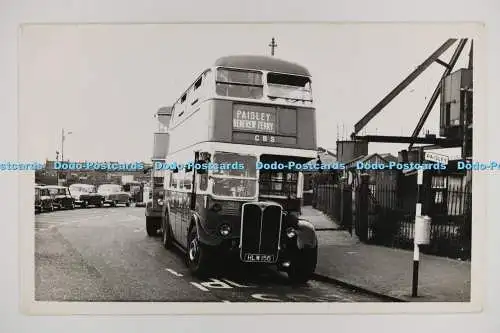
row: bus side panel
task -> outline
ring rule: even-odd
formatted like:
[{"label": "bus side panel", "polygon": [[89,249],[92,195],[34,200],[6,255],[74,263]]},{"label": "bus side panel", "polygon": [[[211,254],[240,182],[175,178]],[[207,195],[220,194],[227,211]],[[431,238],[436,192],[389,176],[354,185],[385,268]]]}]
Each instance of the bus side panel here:
[{"label": "bus side panel", "polygon": [[210,126],[209,141],[225,142],[232,143],[232,132],[233,124],[232,126],[233,110],[233,102],[226,100],[212,100],[210,104],[210,111],[212,115],[212,119],[210,122],[211,128]]},{"label": "bus side panel", "polygon": [[297,129],[298,127],[297,136],[297,147],[301,149],[317,149],[316,134],[316,109],[311,109],[299,108],[297,111]]},{"label": "bus side panel", "polygon": [[[207,101],[200,104],[192,113],[187,113],[180,116],[183,118],[180,123],[173,128],[169,130],[170,136],[168,150],[170,154],[177,152],[191,145],[202,142],[209,141],[210,126],[208,126],[210,114],[210,109],[211,101]],[[178,114],[173,116],[178,117]]]}]

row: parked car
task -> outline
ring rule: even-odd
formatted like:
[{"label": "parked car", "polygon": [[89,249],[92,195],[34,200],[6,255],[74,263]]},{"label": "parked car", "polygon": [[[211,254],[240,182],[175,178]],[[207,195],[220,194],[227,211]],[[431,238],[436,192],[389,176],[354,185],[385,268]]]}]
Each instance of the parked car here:
[{"label": "parked car", "polygon": [[129,193],[131,198],[131,202],[137,203],[143,201],[143,192],[144,186],[142,183],[135,181],[131,181],[133,182],[128,182],[124,184],[123,185],[123,189],[124,191]]},{"label": "parked car", "polygon": [[85,208],[89,206],[102,207],[104,206],[104,196],[98,193],[95,186],[90,184],[72,184],[69,188],[75,201],[75,204],[83,208]]},{"label": "parked car", "polygon": [[34,205],[35,213],[41,213],[47,211],[53,211],[54,209],[53,200],[48,190],[43,186],[35,186],[35,196]]},{"label": "parked car", "polygon": [[53,204],[54,208],[61,209],[74,209],[75,207],[74,199],[71,195],[69,188],[62,186],[48,185],[50,186],[45,186],[53,200]]},{"label": "parked car", "polygon": [[127,207],[130,206],[131,198],[130,194],[124,191],[121,185],[113,184],[103,184],[98,187],[98,193],[104,196],[104,202],[115,208],[119,204],[125,204]]}]

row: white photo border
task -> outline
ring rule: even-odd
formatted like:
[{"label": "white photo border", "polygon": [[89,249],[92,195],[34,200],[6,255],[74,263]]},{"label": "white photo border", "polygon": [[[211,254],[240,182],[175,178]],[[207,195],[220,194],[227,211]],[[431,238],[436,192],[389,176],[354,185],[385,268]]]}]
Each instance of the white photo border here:
[{"label": "white photo border", "polygon": [[[29,172],[20,172],[18,176],[19,182],[18,220],[21,291],[21,309],[24,314],[41,315],[103,314],[110,315],[166,315],[235,314],[343,314],[423,314],[480,312],[483,308],[486,253],[487,196],[486,185],[490,174],[483,172],[473,173],[472,246],[471,271],[471,301],[462,303],[449,302],[367,303],[363,302],[353,303],[207,303],[195,302],[191,303],[181,302],[166,303],[136,302],[40,302],[34,300],[35,272],[34,258],[35,246],[34,214],[32,205],[34,174]],[[448,29],[451,38],[472,38],[474,42],[474,130],[473,144],[474,160],[488,160],[487,129],[486,82],[486,42],[484,36],[486,32],[485,24],[478,23],[360,23],[324,22],[323,24],[366,24],[369,30],[369,24],[384,24],[391,27],[400,24],[424,24],[436,29]],[[29,116],[29,111],[22,108],[23,89],[21,78],[18,95],[18,141],[18,155],[20,161],[30,161],[30,152],[36,149],[23,139],[28,133],[23,133],[23,123]],[[275,24],[292,22],[272,22]],[[165,24],[176,24],[174,21]],[[229,22],[213,22],[212,24]]]}]

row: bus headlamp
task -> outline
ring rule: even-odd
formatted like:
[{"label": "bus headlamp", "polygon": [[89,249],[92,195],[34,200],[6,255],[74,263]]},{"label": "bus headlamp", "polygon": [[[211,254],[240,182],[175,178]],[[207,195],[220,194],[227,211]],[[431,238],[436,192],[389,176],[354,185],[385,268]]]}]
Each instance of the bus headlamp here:
[{"label": "bus headlamp", "polygon": [[219,228],[219,232],[222,236],[226,236],[229,235],[230,231],[231,231],[231,227],[227,224],[222,224]]},{"label": "bus headlamp", "polygon": [[216,203],[212,205],[210,209],[211,210],[215,212],[218,212],[222,210],[222,206],[218,203]]},{"label": "bus headlamp", "polygon": [[296,230],[292,227],[290,227],[286,229],[286,234],[289,239],[290,237],[290,239],[295,237],[296,235]]}]

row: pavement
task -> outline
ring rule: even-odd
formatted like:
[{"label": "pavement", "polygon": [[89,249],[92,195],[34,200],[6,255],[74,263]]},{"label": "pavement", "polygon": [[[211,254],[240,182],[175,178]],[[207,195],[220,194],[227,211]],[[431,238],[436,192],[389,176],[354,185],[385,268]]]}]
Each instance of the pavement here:
[{"label": "pavement", "polygon": [[413,251],[363,244],[348,232],[340,229],[338,224],[320,211],[309,206],[305,206],[302,212],[302,217],[314,225],[318,233],[319,253],[316,274],[323,279],[330,280],[368,292],[402,301],[423,302],[470,302],[471,272],[471,266],[470,262],[423,254],[420,255],[418,298],[411,297],[413,258]]}]

